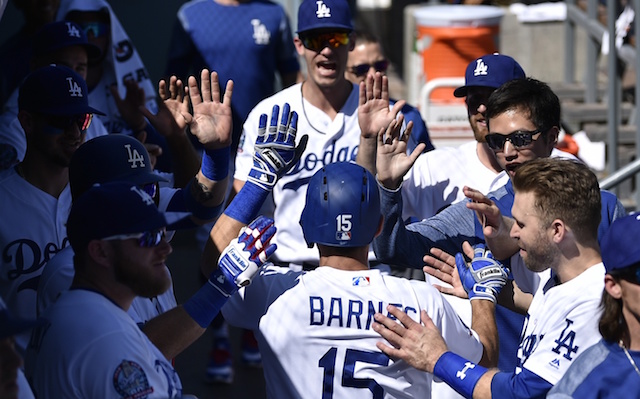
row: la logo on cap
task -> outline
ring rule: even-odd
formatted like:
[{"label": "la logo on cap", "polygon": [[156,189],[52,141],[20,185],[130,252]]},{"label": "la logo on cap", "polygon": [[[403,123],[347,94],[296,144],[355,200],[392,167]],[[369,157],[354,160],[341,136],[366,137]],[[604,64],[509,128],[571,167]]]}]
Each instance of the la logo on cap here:
[{"label": "la logo on cap", "polygon": [[68,81],[69,85],[69,93],[71,97],[83,97],[82,90],[78,84],[78,83],[74,81],[72,77],[67,77],[66,80]]},{"label": "la logo on cap", "polygon": [[144,203],[148,206],[152,205],[156,205],[155,204],[152,198],[143,190],[135,186],[131,186],[131,190],[139,195]]},{"label": "la logo on cap", "polygon": [[68,32],[67,32],[69,37],[73,37],[80,38],[80,31],[73,25],[69,22],[66,22],[67,28],[68,28]]},{"label": "la logo on cap", "polygon": [[331,11],[329,7],[321,0],[318,0],[317,2],[316,0],[317,8],[316,14],[318,18],[330,18],[331,16]]},{"label": "la logo on cap", "polygon": [[144,168],[145,166],[144,157],[139,153],[137,149],[134,148],[132,149],[130,144],[126,144],[124,147],[126,148],[128,156],[128,161],[132,169],[135,169],[139,167]]},{"label": "la logo on cap", "polygon": [[487,75],[488,67],[483,61],[482,59],[479,59],[478,58],[476,67],[474,71],[474,76],[485,75]]}]

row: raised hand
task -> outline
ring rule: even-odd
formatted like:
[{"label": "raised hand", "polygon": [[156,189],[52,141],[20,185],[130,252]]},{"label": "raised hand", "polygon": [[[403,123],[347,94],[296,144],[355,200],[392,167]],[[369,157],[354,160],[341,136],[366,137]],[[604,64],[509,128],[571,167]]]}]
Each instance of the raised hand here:
[{"label": "raised hand", "polygon": [[386,127],[378,132],[377,141],[376,168],[378,181],[385,187],[389,189],[396,189],[400,184],[403,177],[415,162],[424,149],[424,143],[419,144],[410,155],[406,154],[407,141],[410,136],[413,126],[413,122],[408,122],[406,130],[403,135],[401,132],[404,116],[400,115],[397,119],[392,119]]},{"label": "raised hand", "polygon": [[[451,287],[434,284],[433,286],[441,292],[445,294],[453,295],[462,298],[468,298],[467,292],[462,285],[456,266],[456,260],[454,256],[436,247],[430,249],[431,254],[426,254],[423,259],[426,265],[423,269],[424,272],[450,285]],[[467,255],[472,258],[474,253],[472,248],[466,241],[463,245],[463,249]]]},{"label": "raised hand", "polygon": [[307,135],[302,136],[297,147],[295,142],[297,131],[298,114],[290,109],[289,103],[284,103],[279,125],[278,120],[280,108],[277,104],[273,106],[269,129],[266,125],[267,119],[267,114],[262,114],[259,119],[258,136],[256,140],[253,162],[254,164],[248,175],[248,181],[266,190],[272,190],[278,178],[285,174],[297,163],[306,147],[308,139]]},{"label": "raised hand", "polygon": [[405,103],[403,100],[396,102],[390,110],[388,83],[388,78],[377,71],[375,75],[368,75],[364,82],[360,83],[359,97],[358,118],[362,136],[366,138],[375,138],[381,129],[386,129],[394,118],[395,120]]},{"label": "raised hand", "polygon": [[144,108],[145,102],[145,94],[143,89],[139,86],[135,80],[131,79],[124,80],[124,85],[126,89],[126,94],[124,99],[120,97],[117,85],[115,84],[110,86],[110,91],[114,99],[121,117],[133,132],[137,132],[144,129],[147,123],[141,108]]},{"label": "raised hand", "polygon": [[217,71],[210,72],[206,69],[201,70],[201,86],[199,90],[195,76],[190,76],[188,80],[188,92],[193,110],[193,117],[188,120],[188,123],[191,133],[195,135],[203,146],[208,149],[215,149],[227,147],[231,144],[232,136],[232,120],[231,101],[233,90],[233,81],[229,80],[226,85],[224,96],[220,102],[220,90]]},{"label": "raised hand", "polygon": [[489,300],[495,303],[497,296],[510,277],[509,272],[501,263],[494,259],[490,250],[485,248],[484,244],[478,244],[474,249],[474,255],[470,265],[465,261],[464,256],[460,253],[456,255],[456,265],[462,284],[469,296],[470,300],[478,299]]},{"label": "raised hand", "polygon": [[276,231],[273,220],[264,216],[260,216],[247,226],[242,229],[238,237],[229,244],[222,253],[218,262],[219,269],[211,274],[209,282],[222,293],[226,296],[232,295],[241,287],[248,285],[259,269],[276,250],[276,245],[269,243]]},{"label": "raised hand", "polygon": [[158,93],[161,101],[158,105],[158,111],[155,115],[142,106],[140,109],[144,115],[154,127],[158,133],[165,137],[177,136],[185,134],[187,123],[193,118],[189,112],[189,105],[185,87],[182,81],[175,76],[171,76],[168,83],[164,80],[160,80],[158,87]]}]

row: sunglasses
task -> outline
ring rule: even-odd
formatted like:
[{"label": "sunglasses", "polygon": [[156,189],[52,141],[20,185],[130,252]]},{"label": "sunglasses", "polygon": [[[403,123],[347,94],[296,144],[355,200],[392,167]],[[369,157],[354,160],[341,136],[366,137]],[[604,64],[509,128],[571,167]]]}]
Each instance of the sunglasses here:
[{"label": "sunglasses", "polygon": [[103,238],[101,239],[108,241],[113,240],[117,240],[138,239],[138,245],[143,248],[150,248],[157,247],[162,241],[166,234],[166,228],[148,231],[142,233],[130,234],[116,235]]},{"label": "sunglasses", "polygon": [[86,131],[90,125],[94,115],[90,113],[73,116],[60,116],[42,115],[45,122],[44,132],[51,134],[60,134],[71,129],[75,124],[81,132]]},{"label": "sunglasses", "polygon": [[534,136],[540,134],[544,131],[539,129],[532,131],[527,131],[521,130],[513,132],[507,135],[496,133],[486,135],[485,139],[489,147],[494,150],[502,150],[506,142],[507,141],[511,142],[513,146],[517,149],[529,146],[534,140],[535,142]]},{"label": "sunglasses", "polygon": [[332,48],[337,48],[341,45],[345,45],[349,43],[349,33],[343,32],[330,32],[326,33],[308,34],[300,36],[300,38],[305,48],[319,52],[326,46]]},{"label": "sunglasses", "polygon": [[104,23],[96,22],[82,22],[78,23],[84,31],[89,38],[90,32],[95,38],[107,35],[109,32],[109,25]]},{"label": "sunglasses", "polygon": [[348,68],[355,76],[360,77],[366,75],[372,66],[377,72],[386,72],[389,65],[389,60],[382,60],[373,63],[373,65],[369,64],[364,64],[356,65]]}]

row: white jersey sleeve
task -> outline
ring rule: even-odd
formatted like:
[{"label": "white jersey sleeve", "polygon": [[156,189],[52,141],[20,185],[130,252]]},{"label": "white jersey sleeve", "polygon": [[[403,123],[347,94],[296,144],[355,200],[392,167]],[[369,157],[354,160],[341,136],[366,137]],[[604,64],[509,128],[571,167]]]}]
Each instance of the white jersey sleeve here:
[{"label": "white jersey sleeve", "polygon": [[556,384],[572,363],[584,350],[598,342],[601,337],[598,330],[598,321],[601,310],[599,305],[604,287],[604,265],[600,263],[591,267],[566,283],[555,285],[555,276],[541,283],[533,298],[523,328],[522,338],[518,352],[519,366],[516,371],[524,368],[534,373],[552,384]]}]

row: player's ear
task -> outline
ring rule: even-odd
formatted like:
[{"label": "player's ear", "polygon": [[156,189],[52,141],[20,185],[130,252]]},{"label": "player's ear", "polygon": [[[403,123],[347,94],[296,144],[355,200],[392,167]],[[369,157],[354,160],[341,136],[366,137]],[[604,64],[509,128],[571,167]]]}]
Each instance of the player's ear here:
[{"label": "player's ear", "polygon": [[621,291],[621,287],[617,280],[612,276],[610,274],[606,274],[605,277],[605,289],[612,297],[616,299],[620,299],[622,295]]},{"label": "player's ear", "polygon": [[112,248],[106,241],[100,240],[91,240],[87,246],[87,251],[89,255],[93,262],[99,265],[105,266],[109,266],[111,262],[109,261],[110,257],[110,253],[112,252]]},{"label": "player's ear", "polygon": [[356,33],[352,31],[352,32],[349,33],[349,51],[353,51],[355,47],[356,39]]},{"label": "player's ear", "polygon": [[294,39],[294,45],[299,56],[303,56],[304,54],[305,47],[300,38],[296,36]]}]

